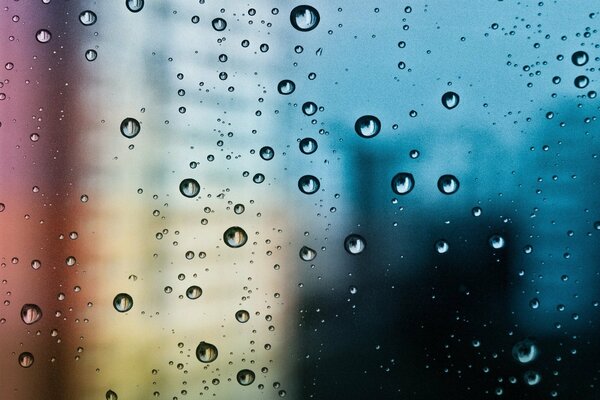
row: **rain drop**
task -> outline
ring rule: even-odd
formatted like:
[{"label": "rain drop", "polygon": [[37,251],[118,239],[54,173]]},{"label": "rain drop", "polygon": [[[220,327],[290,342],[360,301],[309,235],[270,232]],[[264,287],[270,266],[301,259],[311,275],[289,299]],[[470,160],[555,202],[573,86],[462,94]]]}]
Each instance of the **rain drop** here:
[{"label": "rain drop", "polygon": [[134,13],[141,11],[144,6],[144,0],[126,0],[126,6],[128,10]]},{"label": "rain drop", "polygon": [[105,395],[106,400],[118,400],[118,396],[114,391],[110,390],[108,390]]},{"label": "rain drop", "polygon": [[136,119],[128,117],[121,122],[120,126],[120,130],[123,136],[130,139],[138,135],[141,129],[140,123]]},{"label": "rain drop", "polygon": [[90,49],[89,49],[85,52],[85,56],[86,60],[91,62],[95,60],[97,58],[97,54],[96,50]]},{"label": "rain drop", "polygon": [[249,312],[245,310],[240,310],[235,313],[235,317],[237,321],[241,323],[245,323],[249,320],[250,316]]},{"label": "rain drop", "polygon": [[187,179],[182,180],[179,186],[180,193],[184,196],[188,198],[192,198],[198,195],[200,190],[200,186],[199,184],[195,179],[191,178],[187,178]]},{"label": "rain drop", "polygon": [[129,294],[125,293],[120,293],[115,296],[115,297],[113,301],[113,305],[115,309],[119,312],[126,312],[130,310],[133,306],[133,300],[132,298]]},{"label": "rain drop", "polygon": [[533,386],[537,384],[541,381],[541,376],[538,372],[530,370],[524,373],[523,378],[523,379],[527,385],[532,386]]},{"label": "rain drop", "polygon": [[295,90],[295,83],[292,81],[287,79],[283,79],[285,80],[280,81],[277,87],[278,92],[283,95],[288,95],[292,94]]},{"label": "rain drop", "polygon": [[34,362],[34,355],[28,352],[24,352],[19,355],[18,360],[19,363],[23,368],[27,368],[31,367]]},{"label": "rain drop", "polygon": [[400,172],[393,177],[391,182],[391,186],[394,193],[401,195],[407,194],[413,190],[415,184],[413,175],[409,173],[404,172]]},{"label": "rain drop", "polygon": [[50,41],[52,35],[51,35],[50,31],[49,31],[45,29],[41,29],[37,31],[36,36],[36,40],[41,43],[46,43]]},{"label": "rain drop", "polygon": [[311,138],[303,138],[299,143],[299,147],[300,151],[304,154],[310,154],[314,153],[317,149],[318,148],[318,144],[316,140]]},{"label": "rain drop", "polygon": [[202,294],[203,293],[201,288],[198,286],[193,285],[195,286],[190,286],[186,291],[186,296],[190,299],[195,300],[193,299],[198,299]]},{"label": "rain drop", "polygon": [[584,75],[579,75],[581,76],[577,76],[574,81],[574,85],[578,88],[582,89],[588,86],[589,82],[589,78],[588,77]]},{"label": "rain drop", "polygon": [[35,304],[24,304],[21,310],[21,318],[25,324],[30,325],[38,321],[42,318],[42,311],[40,307]]},{"label": "rain drop", "polygon": [[310,102],[305,102],[302,106],[302,111],[305,115],[310,116],[314,115],[317,111],[317,105],[313,102],[308,101]]},{"label": "rain drop", "polygon": [[86,26],[88,26],[92,25],[96,22],[97,18],[96,14],[92,11],[88,10],[84,11],[82,11],[79,15],[79,19],[82,24]]},{"label": "rain drop", "polygon": [[529,305],[531,309],[538,309],[540,305],[540,302],[538,298],[534,298],[529,301]]},{"label": "rain drop", "polygon": [[274,149],[269,146],[265,146],[261,148],[259,152],[260,157],[264,160],[271,160],[274,156]]},{"label": "rain drop", "polygon": [[308,261],[307,262],[311,261],[315,259],[317,255],[316,251],[306,246],[304,246],[300,249],[299,254],[300,258],[304,261]]},{"label": "rain drop", "polygon": [[455,176],[451,175],[442,175],[439,179],[437,184],[438,188],[443,194],[450,195],[454,193],[458,190],[460,185],[458,180]]},{"label": "rain drop", "polygon": [[306,175],[301,177],[298,181],[298,187],[302,193],[309,194],[313,194],[318,191],[320,187],[320,183],[318,179],[314,176],[310,175]]},{"label": "rain drop", "polygon": [[253,383],[255,379],[255,375],[253,371],[247,369],[243,369],[237,373],[237,380],[239,384],[243,386],[247,386]]},{"label": "rain drop", "polygon": [[525,364],[530,362],[534,360],[537,356],[539,352],[537,346],[533,340],[529,339],[524,340],[519,342],[514,345],[512,351],[513,358],[519,362]]},{"label": "rain drop", "polygon": [[318,12],[314,7],[307,5],[300,5],[294,8],[293,8],[290,14],[290,21],[293,27],[299,31],[306,32],[314,29],[318,25],[320,20],[320,16]]},{"label": "rain drop", "polygon": [[361,236],[357,234],[351,234],[346,237],[344,244],[344,248],[348,253],[353,255],[357,255],[363,252],[366,246],[366,240]]},{"label": "rain drop", "polygon": [[212,27],[217,31],[221,31],[225,30],[227,26],[227,22],[222,18],[216,18],[212,20]]},{"label": "rain drop", "polygon": [[365,138],[370,138],[375,137],[379,133],[381,128],[381,124],[380,120],[376,117],[371,115],[364,115],[357,119],[355,123],[355,130],[358,135]]},{"label": "rain drop", "polygon": [[215,361],[218,355],[218,351],[216,346],[212,344],[207,342],[201,341],[196,349],[196,356],[199,361],[203,363],[209,363]]},{"label": "rain drop", "polygon": [[234,207],[234,213],[240,215],[238,214],[242,214],[245,210],[245,206],[242,204],[236,204]]},{"label": "rain drop", "polygon": [[443,105],[449,110],[454,108],[458,106],[460,99],[458,94],[454,92],[449,91],[449,92],[444,93],[441,100]]},{"label": "rain drop", "polygon": [[489,238],[489,243],[492,248],[496,249],[500,249],[504,247],[505,245],[505,241],[503,237],[499,235],[495,234]]},{"label": "rain drop", "polygon": [[435,243],[435,248],[437,252],[437,253],[442,254],[446,253],[449,249],[449,247],[448,243],[444,240],[440,240]]},{"label": "rain drop", "polygon": [[573,64],[577,66],[581,66],[585,65],[588,61],[589,59],[588,54],[584,51],[577,51],[575,52],[574,52],[571,58]]},{"label": "rain drop", "polygon": [[238,248],[243,246],[247,241],[248,237],[246,233],[242,228],[237,226],[234,226],[229,228],[225,231],[223,235],[223,239],[226,245],[232,248]]}]

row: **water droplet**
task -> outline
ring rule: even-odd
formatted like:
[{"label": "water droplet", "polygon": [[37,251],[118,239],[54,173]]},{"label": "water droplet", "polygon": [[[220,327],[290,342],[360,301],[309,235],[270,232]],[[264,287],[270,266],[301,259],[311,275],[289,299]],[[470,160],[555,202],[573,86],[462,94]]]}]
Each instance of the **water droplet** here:
[{"label": "water droplet", "polygon": [[489,238],[489,243],[492,248],[496,249],[500,249],[504,247],[505,245],[505,241],[503,237],[499,235],[495,234]]},{"label": "water droplet", "polygon": [[90,62],[95,60],[97,58],[97,54],[96,50],[90,49],[89,49],[85,52],[85,56],[86,60],[90,61]]},{"label": "water droplet", "polygon": [[105,395],[106,400],[118,400],[118,396],[114,391],[110,390],[108,390]]},{"label": "water droplet", "polygon": [[198,195],[200,190],[200,186],[198,182],[194,179],[192,178],[188,178],[183,180],[182,180],[179,186],[180,193],[186,197],[191,198],[192,198]]},{"label": "water droplet", "polygon": [[222,18],[216,18],[212,20],[212,27],[217,31],[221,31],[225,30],[227,26],[227,22]]},{"label": "water droplet", "polygon": [[413,190],[415,184],[413,174],[402,172],[397,174],[392,178],[391,185],[393,192],[400,195],[404,195],[407,194]]},{"label": "water droplet", "polygon": [[460,99],[458,94],[454,92],[449,91],[449,92],[444,93],[441,100],[443,105],[449,110],[454,108],[458,106]]},{"label": "water droplet", "polygon": [[197,347],[196,352],[196,356],[199,361],[205,363],[209,363],[215,361],[218,355],[218,351],[216,346],[212,344],[207,342],[201,341]]},{"label": "water droplet", "polygon": [[349,254],[355,255],[359,254],[363,252],[366,246],[366,240],[361,236],[357,234],[351,234],[346,237],[344,243],[344,247]]},{"label": "water droplet", "polygon": [[41,261],[36,259],[31,261],[31,267],[35,270],[39,269],[41,266]]},{"label": "water droplet", "polygon": [[476,217],[478,217],[482,215],[482,209],[479,207],[474,207],[472,210],[472,215]]},{"label": "water droplet", "polygon": [[144,6],[144,0],[126,0],[126,6],[128,10],[134,13],[141,11]]},{"label": "water droplet", "polygon": [[534,360],[537,356],[539,352],[537,346],[533,340],[529,339],[526,339],[517,343],[513,346],[512,353],[514,359],[523,364],[528,363]]},{"label": "water droplet", "polygon": [[440,254],[444,254],[445,253],[449,250],[449,246],[447,242],[444,240],[440,240],[435,243],[435,247],[436,251]]},{"label": "water droplet", "polygon": [[119,312],[126,312],[130,310],[133,306],[133,300],[132,298],[129,294],[125,293],[120,293],[115,296],[115,297],[113,301],[113,305],[115,309]]},{"label": "water droplet", "polygon": [[46,43],[50,41],[52,36],[50,32],[51,31],[49,31],[45,29],[41,29],[36,32],[36,40],[41,43]]},{"label": "water droplet", "polygon": [[313,194],[318,191],[320,187],[320,183],[318,179],[314,176],[310,175],[306,175],[301,177],[298,181],[298,187],[302,193],[309,194]]},{"label": "water droplet", "polygon": [[303,138],[299,143],[299,148],[301,152],[308,155],[313,153],[317,150],[318,146],[318,144],[316,140],[311,138]]},{"label": "water droplet", "polygon": [[574,81],[574,84],[576,87],[581,89],[587,87],[589,83],[589,79],[588,77],[584,75],[579,75],[581,76],[577,76]]},{"label": "water droplet", "polygon": [[540,305],[540,302],[538,298],[534,298],[529,301],[529,305],[531,309],[538,309]]},{"label": "water droplet", "polygon": [[454,193],[458,190],[460,185],[458,180],[455,176],[451,175],[444,175],[439,178],[437,186],[440,191],[444,194],[449,195]]},{"label": "water droplet", "polygon": [[283,79],[285,80],[280,81],[277,87],[278,92],[283,95],[288,95],[292,94],[295,90],[295,83],[292,81],[287,79]]},{"label": "water droplet", "polygon": [[357,119],[354,126],[357,134],[362,137],[366,138],[370,138],[375,137],[379,133],[381,128],[381,124],[380,120],[376,117],[371,115],[364,115]]},{"label": "water droplet", "polygon": [[290,16],[290,21],[293,27],[299,31],[306,32],[314,29],[318,25],[320,20],[320,16],[318,12],[314,7],[307,5],[299,5],[292,9]]},{"label": "water droplet", "polygon": [[524,373],[523,378],[526,384],[530,386],[533,386],[537,384],[541,381],[541,376],[538,372],[530,370]]},{"label": "water droplet", "polygon": [[242,214],[245,210],[245,206],[242,204],[236,204],[234,207],[234,213],[240,215],[238,214]]},{"label": "water droplet", "polygon": [[247,386],[253,383],[255,379],[255,375],[253,371],[247,369],[243,369],[237,373],[237,380],[239,384],[243,386]]},{"label": "water droplet", "polygon": [[314,115],[317,111],[317,105],[313,102],[308,101],[310,102],[305,102],[302,106],[302,111],[305,115],[310,116]]},{"label": "water droplet", "polygon": [[88,26],[92,25],[97,21],[97,17],[95,13],[94,12],[90,10],[85,10],[87,11],[82,11],[79,15],[79,19],[82,24],[86,26]]},{"label": "water droplet", "polygon": [[240,310],[235,313],[235,317],[237,321],[241,323],[245,323],[249,320],[250,316],[249,312],[245,310]]},{"label": "water droplet", "polygon": [[24,352],[19,355],[18,360],[19,364],[24,368],[28,368],[32,366],[34,362],[34,355],[29,352]]},{"label": "water droplet", "polygon": [[246,233],[242,228],[237,226],[234,226],[229,228],[225,231],[223,235],[223,239],[226,245],[232,248],[238,248],[243,246],[247,241],[248,237]]},{"label": "water droplet", "polygon": [[274,156],[274,150],[269,146],[265,146],[261,148],[259,152],[260,157],[264,160],[271,160]]},{"label": "water droplet", "polygon": [[201,288],[198,286],[197,286],[193,285],[195,286],[190,286],[186,291],[186,295],[188,298],[193,300],[199,298],[202,294],[203,293]]},{"label": "water droplet", "polygon": [[38,321],[42,318],[42,311],[40,307],[35,304],[24,304],[21,310],[21,318],[25,324],[30,325]]},{"label": "water droplet", "polygon": [[128,117],[121,122],[120,126],[120,130],[123,136],[130,139],[138,135],[141,129],[140,123],[136,119]]},{"label": "water droplet", "polygon": [[585,65],[588,61],[589,59],[588,54],[584,51],[577,51],[572,54],[572,55],[571,59],[573,64],[577,66],[581,66]]},{"label": "water droplet", "polygon": [[306,246],[304,246],[300,249],[299,254],[300,258],[304,261],[308,261],[307,262],[311,261],[315,259],[317,255],[316,251]]}]

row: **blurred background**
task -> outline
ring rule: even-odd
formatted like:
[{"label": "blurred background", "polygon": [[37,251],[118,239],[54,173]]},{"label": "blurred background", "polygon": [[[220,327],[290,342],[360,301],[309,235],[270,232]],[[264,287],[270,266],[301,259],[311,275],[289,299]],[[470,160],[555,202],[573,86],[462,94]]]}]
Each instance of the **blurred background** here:
[{"label": "blurred background", "polygon": [[598,81],[599,48],[597,26],[600,10],[594,2],[455,2],[451,4],[335,2],[300,3],[124,0],[117,2],[39,0],[31,2],[4,0],[0,17],[0,230],[0,277],[3,301],[0,311],[0,390],[2,399],[62,399],[305,398],[461,399],[468,398],[596,398],[598,376],[599,256]]}]

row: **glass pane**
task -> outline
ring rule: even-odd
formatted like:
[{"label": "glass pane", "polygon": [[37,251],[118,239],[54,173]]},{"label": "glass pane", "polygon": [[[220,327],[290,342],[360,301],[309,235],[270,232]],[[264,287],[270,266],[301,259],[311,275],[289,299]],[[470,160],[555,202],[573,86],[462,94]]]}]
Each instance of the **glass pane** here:
[{"label": "glass pane", "polygon": [[0,146],[0,276],[4,306],[0,311],[0,398],[46,399],[325,398],[463,399],[468,398],[595,398],[598,375],[598,232],[600,228],[598,154],[598,7],[596,2],[392,2],[243,3],[231,1],[4,1],[0,19]]}]

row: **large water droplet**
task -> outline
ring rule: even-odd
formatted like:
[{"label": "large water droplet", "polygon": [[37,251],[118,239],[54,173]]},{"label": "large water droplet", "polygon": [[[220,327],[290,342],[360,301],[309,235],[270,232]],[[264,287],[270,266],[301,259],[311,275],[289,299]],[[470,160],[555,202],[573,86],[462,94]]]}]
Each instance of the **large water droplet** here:
[{"label": "large water droplet", "polygon": [[97,17],[95,13],[94,12],[90,10],[85,10],[87,11],[82,11],[79,15],[79,19],[82,24],[86,26],[88,26],[92,25],[97,21]]},{"label": "large water droplet", "polygon": [[203,293],[201,288],[198,286],[197,286],[193,285],[195,286],[190,286],[186,291],[186,296],[190,299],[195,299],[199,298],[202,294]]},{"label": "large water droplet", "polygon": [[533,386],[537,384],[541,381],[541,375],[536,371],[529,370],[524,373],[523,378],[526,384],[530,386]]},{"label": "large water droplet", "polygon": [[274,156],[274,149],[269,146],[265,146],[261,148],[259,152],[260,157],[264,160],[271,160]]},{"label": "large water droplet", "polygon": [[449,92],[444,93],[441,100],[443,105],[448,109],[452,109],[458,106],[460,99],[458,94],[454,92],[449,91]]},{"label": "large water droplet", "polygon": [[443,240],[440,240],[435,243],[435,247],[436,251],[440,254],[444,254],[445,253],[449,250],[449,246],[446,240],[441,239]]},{"label": "large water droplet", "polygon": [[126,312],[130,310],[133,306],[133,300],[132,298],[129,294],[125,293],[120,293],[115,296],[115,297],[113,301],[113,305],[115,309],[119,312]]},{"label": "large water droplet", "polygon": [[225,231],[223,235],[223,239],[226,245],[232,248],[238,248],[243,246],[247,241],[248,237],[245,231],[241,227],[237,226],[234,226],[229,228]]},{"label": "large water droplet", "polygon": [[201,341],[197,347],[196,352],[196,356],[199,361],[205,363],[209,363],[215,361],[218,356],[218,351],[216,346],[212,344],[207,342]]},{"label": "large water droplet", "polygon": [[381,124],[380,120],[376,117],[371,115],[364,115],[357,119],[355,123],[355,130],[358,135],[365,138],[371,138],[375,136],[379,133],[381,128]]},{"label": "large water droplet", "polygon": [[540,305],[540,302],[538,298],[533,298],[529,301],[529,305],[531,309],[538,309]]},{"label": "large water droplet", "polygon": [[305,115],[310,116],[314,115],[317,111],[317,105],[313,102],[308,101],[310,102],[305,102],[302,106],[302,110]]},{"label": "large water droplet", "polygon": [[315,259],[317,255],[316,251],[306,246],[304,246],[300,249],[299,254],[300,258],[304,261],[308,261],[307,262],[311,261]]},{"label": "large water droplet", "polygon": [[34,357],[32,353],[28,352],[23,352],[19,355],[18,360],[19,364],[24,368],[28,368],[32,366],[34,362]]},{"label": "large water droplet", "polygon": [[120,130],[123,136],[130,139],[138,135],[141,129],[140,123],[134,118],[128,117],[121,122],[120,126]]},{"label": "large water droplet", "polygon": [[533,340],[529,339],[526,339],[517,343],[513,346],[512,353],[514,359],[523,364],[531,362],[536,358],[539,352],[537,346]]},{"label": "large water droplet", "polygon": [[249,312],[245,310],[240,310],[235,313],[235,317],[237,321],[241,323],[245,323],[249,320],[250,316]]},{"label": "large water droplet", "polygon": [[227,22],[222,18],[216,18],[212,20],[212,27],[217,31],[223,31],[227,26]]},{"label": "large water droplet", "polygon": [[571,59],[573,64],[577,66],[581,66],[585,65],[588,61],[589,59],[588,54],[584,51],[577,51],[572,54],[572,55]]},{"label": "large water droplet", "polygon": [[96,50],[90,49],[89,49],[85,52],[85,56],[86,60],[90,61],[90,62],[95,60],[97,58],[97,54]]},{"label": "large water droplet", "polygon": [[303,138],[299,143],[299,148],[301,152],[308,155],[313,153],[317,150],[318,146],[318,144],[316,140],[312,138]]},{"label": "large water droplet", "polygon": [[105,395],[106,400],[118,400],[118,396],[114,391],[110,390],[108,390]]},{"label": "large water droplet", "polygon": [[588,77],[584,75],[579,75],[581,76],[577,76],[574,81],[574,85],[578,88],[582,89],[588,86],[589,82],[589,78]]},{"label": "large water droplet", "polygon": [[187,178],[183,180],[182,180],[179,186],[180,193],[186,197],[191,198],[197,196],[200,190],[200,186],[199,184],[195,179],[191,178]]},{"label": "large water droplet", "polygon": [[500,249],[504,247],[505,245],[505,240],[502,236],[495,234],[489,238],[489,243],[492,248],[496,249]]},{"label": "large water droplet", "polygon": [[443,194],[450,195],[456,192],[459,188],[460,184],[458,180],[455,176],[451,175],[442,175],[439,179],[437,184],[438,188]]},{"label": "large water droplet", "polygon": [[295,89],[295,83],[290,80],[287,79],[280,81],[277,87],[278,92],[283,95],[288,95],[293,93]]},{"label": "large water droplet", "polygon": [[126,0],[126,6],[128,10],[134,13],[141,11],[144,6],[144,0]]},{"label": "large water droplet", "polygon": [[407,194],[413,190],[415,184],[413,175],[409,173],[404,172],[400,172],[393,177],[391,182],[391,186],[394,193],[401,195]]},{"label": "large water droplet", "polygon": [[41,43],[46,43],[50,41],[52,36],[50,32],[51,31],[49,31],[45,29],[41,29],[36,32],[36,40]]},{"label": "large water droplet", "polygon": [[344,247],[349,254],[356,255],[362,253],[366,247],[366,240],[361,236],[357,234],[351,234],[346,237],[344,243]]},{"label": "large water droplet", "polygon": [[320,183],[318,179],[314,176],[310,175],[305,175],[300,178],[298,182],[298,187],[302,193],[309,194],[313,194],[318,191],[320,187]]},{"label": "large water droplet", "polygon": [[253,383],[255,379],[255,375],[253,371],[247,369],[243,369],[237,373],[237,377],[236,377],[239,384],[243,386],[247,386]]},{"label": "large water droplet", "polygon": [[307,5],[299,5],[292,9],[290,16],[290,21],[293,27],[299,31],[306,32],[314,29],[318,25],[320,20],[320,16],[318,12],[314,7]]},{"label": "large water droplet", "polygon": [[38,321],[42,318],[42,310],[38,305],[34,304],[24,304],[21,310],[21,318],[25,324],[29,325],[34,323]]}]

